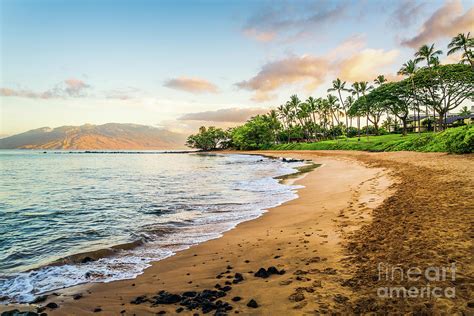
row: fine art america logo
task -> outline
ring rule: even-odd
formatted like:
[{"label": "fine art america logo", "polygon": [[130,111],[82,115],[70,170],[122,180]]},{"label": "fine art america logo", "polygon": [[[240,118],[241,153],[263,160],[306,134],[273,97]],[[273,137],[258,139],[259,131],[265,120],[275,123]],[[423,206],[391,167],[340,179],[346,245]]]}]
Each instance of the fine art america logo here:
[{"label": "fine art america logo", "polygon": [[[455,287],[446,287],[438,286],[441,282],[448,281],[456,281],[456,266],[453,262],[451,266],[439,267],[431,266],[426,268],[412,267],[405,269],[399,266],[382,263],[378,263],[378,281],[388,283],[388,286],[377,288],[377,295],[382,298],[438,298],[442,297],[451,298],[455,298]],[[417,284],[421,284],[407,287],[398,285],[402,282]]]}]

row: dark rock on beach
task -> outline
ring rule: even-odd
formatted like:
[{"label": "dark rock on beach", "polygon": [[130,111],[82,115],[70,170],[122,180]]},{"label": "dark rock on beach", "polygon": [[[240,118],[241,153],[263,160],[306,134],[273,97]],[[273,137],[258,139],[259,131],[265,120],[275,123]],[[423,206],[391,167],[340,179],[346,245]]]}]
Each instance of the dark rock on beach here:
[{"label": "dark rock on beach", "polygon": [[39,314],[35,312],[29,311],[25,311],[21,312],[17,309],[13,310],[7,311],[1,313],[1,316],[38,316]]},{"label": "dark rock on beach", "polygon": [[94,259],[90,257],[87,256],[83,258],[80,262],[82,263],[86,263],[94,261]]},{"label": "dark rock on beach", "polygon": [[174,304],[180,302],[182,298],[181,297],[181,296],[177,294],[173,294],[165,291],[160,291],[157,296],[153,297],[154,301],[153,303],[156,304]]},{"label": "dark rock on beach", "polygon": [[84,296],[80,293],[73,295],[73,299],[76,300],[78,300],[82,298]]},{"label": "dark rock on beach", "polygon": [[254,308],[258,308],[259,306],[257,302],[253,299],[251,299],[247,304],[248,307]]},{"label": "dark rock on beach", "polygon": [[37,297],[30,303],[35,304],[42,303],[46,301],[48,297],[48,295],[42,295]]},{"label": "dark rock on beach", "polygon": [[244,279],[243,275],[240,273],[235,273],[234,278],[235,279],[231,282],[235,284],[242,282]]},{"label": "dark rock on beach", "polygon": [[285,270],[278,270],[276,267],[272,266],[267,269],[263,268],[260,268],[254,275],[255,277],[266,278],[267,278],[272,275],[283,275],[285,272]]},{"label": "dark rock on beach", "polygon": [[51,302],[47,304],[46,307],[52,309],[57,309],[59,306],[57,303]]},{"label": "dark rock on beach", "polygon": [[253,275],[256,277],[264,278],[268,278],[269,276],[269,275],[266,269],[265,268],[261,268]]},{"label": "dark rock on beach", "polygon": [[129,303],[133,304],[141,304],[149,300],[147,298],[144,294],[143,296],[139,296],[134,299]]}]

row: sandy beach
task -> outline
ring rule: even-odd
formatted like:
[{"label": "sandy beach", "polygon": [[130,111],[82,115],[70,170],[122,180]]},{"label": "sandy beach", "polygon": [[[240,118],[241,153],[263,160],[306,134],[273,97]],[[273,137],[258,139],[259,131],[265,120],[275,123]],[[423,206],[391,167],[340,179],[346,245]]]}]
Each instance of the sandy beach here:
[{"label": "sandy beach", "polygon": [[[257,219],[242,223],[219,238],[194,246],[171,257],[155,263],[136,279],[100,284],[81,285],[56,292],[40,303],[19,309],[41,310],[49,315],[80,315],[92,313],[99,315],[133,315],[180,314],[185,315],[202,314],[201,308],[190,311],[178,304],[155,304],[157,300],[187,291],[190,297],[205,290],[214,290],[225,295],[217,299],[232,306],[226,313],[250,315],[306,315],[338,312],[347,314],[377,312],[382,313],[451,314],[474,313],[472,247],[474,212],[472,205],[474,156],[418,153],[411,152],[377,153],[325,151],[271,152],[266,151],[249,153],[309,159],[322,166],[294,180],[305,188],[298,190],[299,198],[272,209]],[[456,277],[433,281],[419,280],[379,280],[378,263],[405,268],[456,266]],[[380,297],[377,288],[396,285],[425,287],[427,283],[443,288],[454,287],[457,293],[454,298],[417,297],[402,299]],[[0,307],[0,311],[15,309],[12,305]],[[265,273],[254,274],[262,268],[270,272],[267,278]]]}]

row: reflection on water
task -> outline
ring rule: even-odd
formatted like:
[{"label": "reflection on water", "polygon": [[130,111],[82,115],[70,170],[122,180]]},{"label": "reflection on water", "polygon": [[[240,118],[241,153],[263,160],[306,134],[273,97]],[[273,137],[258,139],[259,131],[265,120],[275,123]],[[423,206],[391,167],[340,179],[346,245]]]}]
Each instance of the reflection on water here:
[{"label": "reflection on water", "polygon": [[[0,293],[18,301],[27,301],[34,298],[34,294],[79,283],[105,281],[135,277],[152,261],[164,258],[195,243],[218,237],[224,231],[233,227],[239,222],[259,216],[263,210],[295,197],[294,188],[280,184],[273,177],[294,172],[290,167],[295,165],[257,156],[237,155],[165,154],[75,154],[32,151],[0,151],[1,180],[0,185]],[[69,255],[102,249],[136,241],[144,241],[142,246],[120,252],[113,256],[87,263],[44,266]]]}]

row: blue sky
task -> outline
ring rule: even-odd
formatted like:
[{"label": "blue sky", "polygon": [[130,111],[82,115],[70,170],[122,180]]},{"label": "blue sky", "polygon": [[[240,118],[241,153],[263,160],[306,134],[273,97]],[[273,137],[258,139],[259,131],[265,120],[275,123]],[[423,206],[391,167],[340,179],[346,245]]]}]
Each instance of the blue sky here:
[{"label": "blue sky", "polygon": [[[379,73],[396,80],[395,74],[402,63],[411,57],[419,43],[426,40],[444,50],[450,36],[458,32],[473,31],[473,5],[471,1],[286,1],[198,1],[24,0],[1,0],[1,78],[0,82],[1,122],[0,134],[7,135],[45,126],[78,125],[89,123],[125,122],[161,126],[178,131],[188,132],[203,124],[229,126],[249,115],[279,105],[295,92],[301,97],[325,95],[331,81],[338,76],[350,82],[357,79],[367,80]],[[197,113],[199,120],[193,120],[193,113]],[[208,122],[202,112],[210,114]]]}]

